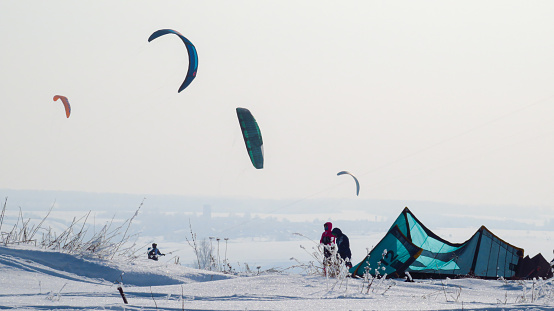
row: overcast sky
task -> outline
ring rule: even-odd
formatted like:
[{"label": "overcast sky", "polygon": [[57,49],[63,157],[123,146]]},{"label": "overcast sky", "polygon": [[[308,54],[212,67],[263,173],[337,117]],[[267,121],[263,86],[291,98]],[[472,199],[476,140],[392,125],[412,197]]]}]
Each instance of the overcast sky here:
[{"label": "overcast sky", "polygon": [[[261,198],[355,198],[355,184],[349,176],[335,176],[345,169],[358,177],[361,185],[360,198],[440,201],[461,204],[498,204],[541,205],[554,208],[554,1],[100,1],[0,1],[0,110],[0,188],[155,194],[246,196]],[[265,168],[257,171],[248,158],[234,108],[247,107],[259,122],[264,141]],[[164,27],[179,31],[197,47],[199,62],[197,77],[182,93],[177,92],[189,65],[186,49],[177,36],[169,35],[147,42],[153,32]],[[66,119],[62,104],[51,99],[56,94],[68,96],[72,107],[71,117]]]}]

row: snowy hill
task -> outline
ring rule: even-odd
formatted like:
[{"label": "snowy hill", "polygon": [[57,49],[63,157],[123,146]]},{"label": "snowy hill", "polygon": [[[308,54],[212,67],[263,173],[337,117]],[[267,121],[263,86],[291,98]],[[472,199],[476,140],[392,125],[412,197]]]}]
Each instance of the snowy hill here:
[{"label": "snowy hill", "polygon": [[[234,276],[189,268],[179,265],[150,261],[146,259],[129,262],[120,259],[106,260],[79,258],[71,255],[25,247],[1,247],[0,248],[0,309],[35,310],[290,310],[319,310],[323,309],[342,310],[511,310],[554,310],[554,280],[518,281],[464,279],[456,280],[418,280],[412,283],[399,279],[393,280],[375,279],[368,290],[368,283],[358,279],[329,279],[319,276],[295,274],[265,274],[245,276]],[[122,284],[128,303],[124,304],[118,290],[118,281]]]}]

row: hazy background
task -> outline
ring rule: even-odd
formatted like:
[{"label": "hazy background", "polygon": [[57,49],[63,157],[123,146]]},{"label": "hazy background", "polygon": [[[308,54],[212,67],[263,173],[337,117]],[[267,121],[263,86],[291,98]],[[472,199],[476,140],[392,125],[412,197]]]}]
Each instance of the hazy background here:
[{"label": "hazy background", "polygon": [[[198,241],[210,241],[214,250],[218,248],[216,238],[220,239],[219,247],[221,261],[225,256],[236,270],[246,262],[252,267],[260,266],[264,268],[285,268],[295,264],[294,258],[305,263],[313,259],[310,254],[318,243],[326,221],[330,221],[349,236],[354,263],[362,260],[368,250],[380,241],[406,205],[424,225],[446,240],[456,243],[467,241],[483,225],[508,243],[525,249],[525,255],[534,256],[541,252],[548,261],[552,257],[554,234],[554,212],[549,208],[529,206],[523,213],[520,206],[475,206],[419,201],[352,199],[309,199],[300,201],[242,198],[217,198],[213,197],[152,195],[144,197],[138,195],[79,192],[12,190],[0,189],[0,196],[7,197],[1,231],[8,232],[17,223],[30,220],[30,224],[38,224],[46,215],[51,206],[52,211],[42,226],[59,234],[67,229],[72,222],[77,221],[76,230],[80,230],[86,222],[87,234],[100,231],[103,226],[111,223],[111,229],[126,225],[125,221],[134,217],[128,232],[141,255],[152,242],[156,242],[164,253],[169,254],[162,261],[174,262],[177,258],[181,264],[192,265],[195,261],[194,253],[187,240],[192,241],[191,233],[195,234]],[[40,230],[37,239],[46,230]]]},{"label": "hazy background", "polygon": [[[0,90],[2,94],[0,120],[0,187],[14,189],[65,190],[118,193],[217,196],[248,196],[258,198],[353,198],[353,181],[347,176],[336,177],[338,171],[347,170],[358,176],[361,184],[360,198],[444,201],[459,204],[499,204],[552,206],[554,111],[554,22],[554,3],[547,1],[472,1],[460,3],[436,1],[260,1],[218,1],[206,3],[195,1],[90,1],[5,1],[0,1]],[[248,107],[261,125],[266,158],[264,170],[255,170],[247,157],[234,108]],[[149,34],[166,27],[180,31],[196,45],[199,57],[198,77],[183,93],[177,93],[188,64],[186,49],[178,37],[168,35],[148,43]],[[72,105],[72,116],[66,120],[61,103],[51,101],[55,94],[67,95]]]}]

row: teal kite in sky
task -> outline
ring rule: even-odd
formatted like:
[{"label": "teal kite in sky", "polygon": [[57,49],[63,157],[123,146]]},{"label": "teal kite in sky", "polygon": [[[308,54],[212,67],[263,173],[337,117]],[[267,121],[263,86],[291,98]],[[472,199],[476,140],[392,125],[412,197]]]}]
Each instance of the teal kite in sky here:
[{"label": "teal kite in sky", "polygon": [[194,45],[185,37],[180,33],[174,30],[168,29],[163,29],[155,31],[148,39],[148,43],[155,39],[161,36],[168,34],[174,34],[178,36],[184,43],[187,49],[189,58],[189,65],[186,77],[184,81],[180,87],[178,91],[179,93],[183,90],[195,79],[197,71],[198,65],[198,58],[196,49]]},{"label": "teal kite in sky", "polygon": [[249,110],[245,108],[236,108],[236,110],[242,133],[244,139],[248,154],[254,167],[257,169],[262,169],[264,164],[263,143],[262,136],[258,124]]}]

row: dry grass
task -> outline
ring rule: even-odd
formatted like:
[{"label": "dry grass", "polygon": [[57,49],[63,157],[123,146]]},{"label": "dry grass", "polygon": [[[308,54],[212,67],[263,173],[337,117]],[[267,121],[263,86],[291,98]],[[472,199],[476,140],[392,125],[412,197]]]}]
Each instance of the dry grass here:
[{"label": "dry grass", "polygon": [[15,224],[7,230],[3,230],[4,218],[7,206],[7,198],[6,198],[0,214],[0,244],[6,245],[32,244],[39,247],[76,255],[106,259],[110,259],[116,256],[122,256],[129,259],[136,259],[138,251],[135,241],[138,235],[128,235],[128,230],[143,204],[144,199],[140,204],[135,213],[131,218],[126,220],[120,226],[114,227],[114,218],[103,226],[98,232],[88,233],[91,226],[87,222],[91,212],[79,218],[74,218],[67,228],[60,233],[54,232],[51,227],[46,228],[44,225],[53,208],[54,205],[49,209],[47,215],[36,224],[32,224],[31,219],[24,219],[21,209],[19,207],[19,215]]}]

